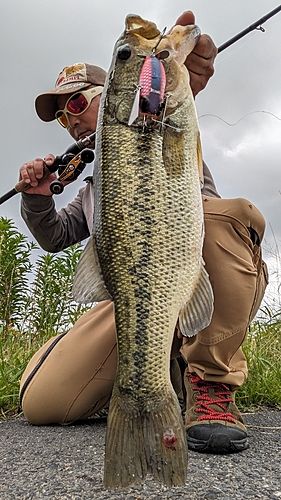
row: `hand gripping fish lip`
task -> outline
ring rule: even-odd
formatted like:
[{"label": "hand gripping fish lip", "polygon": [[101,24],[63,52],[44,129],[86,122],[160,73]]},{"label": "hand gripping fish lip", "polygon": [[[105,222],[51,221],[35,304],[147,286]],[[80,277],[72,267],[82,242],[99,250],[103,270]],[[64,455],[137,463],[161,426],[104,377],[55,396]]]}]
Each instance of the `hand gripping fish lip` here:
[{"label": "hand gripping fish lip", "polygon": [[[164,29],[156,46],[153,50],[151,55],[146,56],[140,72],[139,82],[136,93],[128,125],[131,126],[137,118],[141,115],[159,118],[165,107],[166,95],[165,95],[167,80],[164,64],[161,59],[165,59],[171,55],[168,50],[157,52],[156,49],[164,35],[165,31]],[[201,34],[200,28],[195,24],[190,34],[190,39],[191,37],[195,46]]]}]

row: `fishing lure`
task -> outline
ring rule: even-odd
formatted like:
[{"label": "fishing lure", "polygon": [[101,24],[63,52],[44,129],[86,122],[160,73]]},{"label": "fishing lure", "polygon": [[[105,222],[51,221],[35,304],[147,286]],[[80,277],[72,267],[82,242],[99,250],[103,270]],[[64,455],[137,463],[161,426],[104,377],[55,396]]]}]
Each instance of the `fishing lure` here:
[{"label": "fishing lure", "polygon": [[140,113],[147,115],[158,116],[160,115],[165,99],[166,75],[163,63],[155,54],[146,57],[140,72],[139,84],[137,88],[136,94],[129,119],[128,124],[129,126],[133,124],[135,120],[139,117]]}]

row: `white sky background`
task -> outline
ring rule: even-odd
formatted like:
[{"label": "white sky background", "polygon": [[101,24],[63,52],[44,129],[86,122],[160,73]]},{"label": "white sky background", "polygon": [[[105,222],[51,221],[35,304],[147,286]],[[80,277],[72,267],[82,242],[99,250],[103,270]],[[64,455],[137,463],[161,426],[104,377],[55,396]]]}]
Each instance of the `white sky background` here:
[{"label": "white sky background", "polygon": [[[134,13],[156,22],[159,28],[170,27],[184,10],[190,9],[195,13],[197,23],[203,32],[210,34],[218,46],[277,6],[279,0],[213,0],[208,2],[204,0],[153,0],[123,0],[119,2],[112,0],[11,0],[1,2],[0,11],[1,95],[0,103],[1,129],[1,157],[0,196],[16,184],[20,164],[37,156],[43,157],[48,153],[60,154],[72,143],[72,139],[55,122],[47,124],[39,120],[33,107],[36,95],[52,87],[59,71],[66,65],[82,61],[95,63],[107,69],[110,63],[114,43],[123,30],[126,13]],[[213,173],[220,194],[224,197],[246,197],[256,204],[267,220],[267,228],[264,249],[273,248],[273,258],[266,254],[266,259],[273,270],[278,258],[275,240],[280,244],[281,238],[281,220],[280,216],[281,194],[281,12],[264,24],[266,32],[254,31],[219,55],[216,60],[216,71],[208,86],[196,99],[202,137],[204,158]],[[13,219],[21,231],[31,237],[19,214],[20,194],[0,206],[0,215]],[[91,173],[89,166],[78,180],[56,199],[58,209],[71,201],[82,184],[82,178]],[[217,118],[201,115],[214,114],[231,123],[237,122],[245,115],[258,110],[275,114],[280,120],[267,113],[249,114],[235,126],[228,126]]]}]

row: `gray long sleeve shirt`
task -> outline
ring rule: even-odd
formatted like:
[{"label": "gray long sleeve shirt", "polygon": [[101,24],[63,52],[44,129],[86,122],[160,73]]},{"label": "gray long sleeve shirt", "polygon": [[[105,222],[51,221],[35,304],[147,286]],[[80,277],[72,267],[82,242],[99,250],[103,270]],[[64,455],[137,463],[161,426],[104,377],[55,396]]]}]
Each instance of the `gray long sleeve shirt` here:
[{"label": "gray long sleeve shirt", "polygon": [[[25,193],[22,194],[21,211],[22,216],[29,229],[41,247],[45,250],[52,253],[61,251],[73,244],[77,243],[89,237],[92,231],[93,221],[94,202],[93,187],[92,183],[88,182],[84,187],[80,189],[76,198],[63,209],[56,211],[55,204],[53,197],[38,195],[29,195]],[[201,194],[213,197],[220,197],[216,189],[214,181],[208,168],[204,162],[204,186]]]}]

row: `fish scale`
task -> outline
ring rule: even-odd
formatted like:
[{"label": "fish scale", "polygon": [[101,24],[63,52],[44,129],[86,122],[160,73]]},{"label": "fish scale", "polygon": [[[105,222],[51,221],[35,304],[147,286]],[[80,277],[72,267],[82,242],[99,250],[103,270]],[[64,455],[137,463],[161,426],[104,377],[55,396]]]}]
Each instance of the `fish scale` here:
[{"label": "fish scale", "polygon": [[[161,211],[162,198],[159,194],[159,175],[155,174],[153,166],[156,162],[156,158],[143,160],[143,152],[149,148],[155,151],[162,150],[153,142],[149,145],[147,136],[121,127],[116,127],[115,134],[117,144],[112,144],[113,135],[110,128],[106,139],[106,129],[104,127],[103,148],[103,161],[114,169],[111,158],[106,157],[106,151],[111,157],[111,150],[117,151],[121,144],[122,152],[116,155],[117,159],[121,154],[124,159],[128,158],[129,170],[133,169],[135,181],[130,194],[127,183],[120,182],[120,194],[115,196],[112,205],[113,216],[111,218],[107,200],[112,198],[111,191],[115,189],[116,178],[110,176],[104,179],[103,199],[105,200],[104,211],[101,204],[101,214],[96,213],[101,225],[101,229],[96,224],[96,233],[97,247],[100,258],[105,264],[111,285],[116,289],[109,289],[111,295],[115,296],[119,294],[122,299],[120,314],[118,308],[119,304],[116,300],[115,312],[117,329],[121,332],[123,328],[126,332],[126,337],[129,336],[127,321],[124,323],[123,301],[127,303],[133,301],[135,314],[134,320],[137,324],[132,327],[132,336],[137,346],[146,340],[144,332],[151,331],[146,323],[150,320],[154,329],[161,329],[161,321],[158,317],[158,307],[156,317],[150,318],[153,313],[150,296],[154,291],[151,284],[152,272],[161,284],[157,267],[159,247],[162,239],[159,235],[163,222],[163,207]],[[129,223],[126,227],[127,231],[123,228],[118,247],[112,246],[109,241],[114,231],[118,232],[118,226],[122,217]],[[151,210],[148,205],[144,212],[139,203],[142,186],[148,191],[150,200],[155,208]],[[136,151],[130,152],[130,145],[136,143],[136,134],[140,136],[139,145],[140,157],[136,156]],[[128,269],[133,265],[135,269],[132,279],[120,280],[120,272],[124,276],[128,275]],[[123,178],[127,176],[122,164],[119,170]],[[159,344],[159,337],[152,332],[152,340]],[[156,143],[163,140],[157,131],[155,135]],[[129,261],[124,261],[124,255],[129,248]],[[120,357],[122,354],[122,339],[119,343]],[[163,259],[166,260],[166,247],[162,247],[165,253]],[[133,364],[132,371],[136,373],[136,368]],[[139,366],[138,377],[141,377],[141,371]],[[147,373],[145,365],[142,370]],[[128,151],[124,157],[124,149]],[[125,206],[124,201],[127,196],[127,202]],[[123,352],[126,354],[126,344]],[[102,237],[98,238],[101,230]],[[107,219],[109,222],[105,229]],[[122,333],[119,338],[123,339]],[[133,220],[133,225],[129,222]]]},{"label": "fish scale", "polygon": [[[170,380],[170,355],[175,329],[178,324],[183,335],[194,335],[209,324],[213,309],[213,295],[202,257],[203,231],[203,213],[199,173],[200,168],[199,133],[194,103],[187,72],[183,64],[185,58],[194,46],[195,27],[176,27],[159,41],[160,33],[155,24],[135,16],[126,16],[126,29],[116,44],[100,107],[96,144],[96,164],[93,181],[95,192],[94,222],[93,235],[86,248],[79,264],[74,285],[76,300],[83,301],[83,296],[97,301],[111,298],[114,302],[118,349],[118,367],[110,404],[106,438],[104,482],[107,487],[118,488],[143,480],[148,472],[168,486],[185,484],[187,464],[187,447],[180,406]],[[160,116],[157,123],[152,115],[140,113],[136,120],[128,127],[142,66],[158,42],[157,50],[174,54],[162,63],[167,77],[165,115]],[[131,58],[118,60],[118,49],[125,45],[133,48]]]}]

